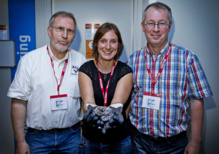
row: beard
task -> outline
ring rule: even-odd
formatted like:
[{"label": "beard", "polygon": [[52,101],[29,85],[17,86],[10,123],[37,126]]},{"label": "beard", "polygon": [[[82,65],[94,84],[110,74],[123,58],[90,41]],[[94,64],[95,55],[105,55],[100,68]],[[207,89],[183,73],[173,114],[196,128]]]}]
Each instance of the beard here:
[{"label": "beard", "polygon": [[63,46],[59,45],[58,42],[62,40],[55,41],[57,42],[51,40],[51,42],[53,46],[58,52],[63,53],[67,51],[69,47],[69,45]]}]

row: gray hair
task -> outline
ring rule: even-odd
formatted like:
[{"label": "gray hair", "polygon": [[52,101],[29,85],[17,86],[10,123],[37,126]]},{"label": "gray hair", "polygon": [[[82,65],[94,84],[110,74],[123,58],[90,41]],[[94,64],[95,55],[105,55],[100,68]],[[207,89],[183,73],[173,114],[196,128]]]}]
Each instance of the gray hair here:
[{"label": "gray hair", "polygon": [[146,12],[150,7],[154,7],[156,9],[167,9],[168,11],[168,19],[171,24],[172,22],[172,13],[170,7],[163,3],[159,2],[154,2],[156,3],[153,3],[147,6],[143,12],[142,17],[142,22],[144,22],[146,18]]},{"label": "gray hair", "polygon": [[49,27],[53,27],[52,26],[56,17],[60,16],[64,17],[68,17],[72,18],[72,19],[74,22],[75,31],[77,29],[77,25],[76,20],[73,14],[69,12],[64,11],[60,11],[58,12],[57,12],[51,16],[50,20],[49,21]]}]

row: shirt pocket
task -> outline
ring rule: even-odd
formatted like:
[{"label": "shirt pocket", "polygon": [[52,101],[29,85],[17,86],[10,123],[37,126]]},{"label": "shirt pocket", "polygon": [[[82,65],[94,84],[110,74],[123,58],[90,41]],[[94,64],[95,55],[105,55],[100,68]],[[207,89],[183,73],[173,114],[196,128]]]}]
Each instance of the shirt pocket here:
[{"label": "shirt pocket", "polygon": [[70,83],[68,84],[72,84],[70,86],[70,94],[69,92],[71,98],[72,97],[74,98],[72,99],[76,99],[80,98],[80,91],[78,81],[78,75],[71,75]]}]

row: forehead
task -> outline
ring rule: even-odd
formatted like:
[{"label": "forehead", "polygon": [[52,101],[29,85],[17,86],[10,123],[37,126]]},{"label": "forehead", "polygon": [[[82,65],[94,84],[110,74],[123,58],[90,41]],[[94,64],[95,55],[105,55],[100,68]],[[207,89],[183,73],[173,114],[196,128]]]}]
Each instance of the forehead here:
[{"label": "forehead", "polygon": [[71,26],[70,27],[74,28],[74,22],[72,18],[67,16],[57,16],[54,21],[53,25],[65,27],[67,26],[67,27]]},{"label": "forehead", "polygon": [[118,38],[114,30],[110,30],[106,32],[102,37],[103,38]]},{"label": "forehead", "polygon": [[156,21],[159,20],[157,21],[162,20],[168,20],[168,10],[166,9],[162,9],[158,8],[160,9],[154,7],[150,7],[146,12],[146,19],[147,21],[152,20]]}]

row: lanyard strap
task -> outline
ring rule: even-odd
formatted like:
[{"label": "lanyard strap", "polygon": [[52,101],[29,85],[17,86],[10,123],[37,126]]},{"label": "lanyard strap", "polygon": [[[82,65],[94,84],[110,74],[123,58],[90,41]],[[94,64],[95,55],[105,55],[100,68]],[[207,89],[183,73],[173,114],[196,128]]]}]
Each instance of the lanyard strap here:
[{"label": "lanyard strap", "polygon": [[168,57],[171,51],[171,44],[169,44],[169,47],[167,52],[162,63],[159,71],[155,79],[153,80],[151,71],[147,63],[147,59],[146,48],[145,46],[145,53],[144,51],[145,54],[146,66],[149,76],[151,80],[151,85],[152,89],[151,90],[152,94],[154,94],[154,91],[155,85],[158,80],[158,79],[160,76],[162,72]]},{"label": "lanyard strap", "polygon": [[68,61],[68,59],[65,60],[65,63],[63,67],[60,79],[60,83],[58,85],[58,80],[55,74],[54,65],[53,59],[52,58],[50,54],[48,46],[47,47],[47,51],[51,61],[51,64],[54,74],[57,84],[57,91],[59,96],[59,92],[62,81],[65,73]]},{"label": "lanyard strap", "polygon": [[98,71],[99,78],[100,86],[104,99],[104,106],[108,105],[107,104],[108,91],[110,80],[110,79],[112,76],[115,68],[115,64],[116,64],[114,60],[113,66],[111,70],[110,76],[106,87],[105,91],[104,93],[104,89],[101,74],[100,76],[100,72],[98,67],[98,63],[96,60],[96,64]]}]

